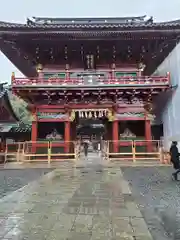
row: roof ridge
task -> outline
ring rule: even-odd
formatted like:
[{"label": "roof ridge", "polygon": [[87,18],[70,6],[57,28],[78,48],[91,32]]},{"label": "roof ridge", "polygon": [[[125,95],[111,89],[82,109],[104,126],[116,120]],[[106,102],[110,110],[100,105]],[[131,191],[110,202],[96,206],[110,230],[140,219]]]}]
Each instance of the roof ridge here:
[{"label": "roof ridge", "polygon": [[155,22],[153,21],[153,17],[141,16],[139,17],[131,17],[133,18],[127,17],[128,18],[123,17],[115,18],[116,17],[98,18],[76,18],[62,18],[57,18],[57,20],[52,19],[50,20],[42,20],[43,18],[28,18],[26,24],[11,23],[0,21],[0,31],[7,31],[10,29],[28,30],[34,30],[34,31],[47,29],[52,30],[61,31],[61,30],[65,31],[73,29],[78,29],[82,32],[82,29],[93,29],[97,30],[97,29],[101,30],[102,29],[106,31],[115,29],[119,30],[123,29],[123,30],[135,28],[144,28],[142,29],[149,28],[147,29],[154,28],[161,28],[166,27],[164,28],[174,27],[180,29],[180,19],[174,20],[173,21]]},{"label": "roof ridge", "polygon": [[91,19],[94,20],[113,19],[143,19],[148,16],[144,15],[142,16],[137,16],[133,17],[135,16],[119,17],[108,16],[98,17],[32,17],[32,19],[37,20],[71,20],[73,19],[76,20],[74,19],[79,20],[87,20]]},{"label": "roof ridge", "polygon": [[7,25],[12,26],[20,26],[35,25],[33,26],[44,24],[50,25],[51,24],[67,24],[76,22],[78,24],[85,24],[93,23],[100,24],[104,23],[115,24],[119,23],[120,24],[136,21],[139,23],[144,23],[149,20],[152,19],[153,21],[153,18],[152,17],[148,17],[145,15],[141,16],[130,17],[132,16],[126,17],[110,17],[112,16],[106,17],[69,17],[55,18],[57,17],[52,18],[48,17],[36,17],[28,18],[26,19],[26,23],[21,23],[5,21],[0,21],[0,26],[4,26],[3,25],[6,27]]},{"label": "roof ridge", "polygon": [[25,23],[18,23],[6,21],[0,21],[0,25],[5,24],[11,24],[16,25],[14,24],[22,25],[23,26],[27,24]]}]

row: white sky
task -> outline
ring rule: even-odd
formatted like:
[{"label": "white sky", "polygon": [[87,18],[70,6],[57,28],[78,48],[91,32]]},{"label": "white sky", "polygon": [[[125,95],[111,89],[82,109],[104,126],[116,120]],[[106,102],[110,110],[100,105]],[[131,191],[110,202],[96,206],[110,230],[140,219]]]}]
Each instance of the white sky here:
[{"label": "white sky", "polygon": [[[153,0],[149,1],[143,0],[124,0],[126,1],[118,0],[91,0],[87,1],[79,0],[71,0],[67,1],[57,0],[37,0],[39,1],[31,0],[25,0],[27,1],[19,0],[6,0],[1,4],[0,13],[0,21],[21,22],[25,22],[27,17],[37,16],[52,17],[108,17],[112,16],[116,17],[129,16],[137,16],[144,15],[153,16],[155,20],[160,21],[165,21],[169,20],[180,19],[180,0],[167,1],[163,0]],[[12,73],[14,71],[16,75],[21,76],[21,74],[5,56],[0,52],[0,65],[1,73],[0,71],[1,82],[10,82],[11,71]]]}]

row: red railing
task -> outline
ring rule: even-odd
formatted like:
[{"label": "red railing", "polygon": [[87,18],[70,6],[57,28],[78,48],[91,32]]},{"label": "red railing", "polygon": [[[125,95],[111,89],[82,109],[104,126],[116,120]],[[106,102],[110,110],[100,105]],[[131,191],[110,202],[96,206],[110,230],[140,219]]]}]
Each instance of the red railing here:
[{"label": "red railing", "polygon": [[42,78],[30,78],[32,79],[24,78],[14,78],[12,82],[12,86],[49,86],[47,85],[54,86],[62,85],[69,86],[85,86],[106,85],[131,85],[129,84],[136,85],[142,85],[140,86],[147,85],[168,86],[170,85],[169,78],[168,76],[164,77],[156,76],[134,76],[136,77],[123,76],[123,77],[111,79],[111,78],[98,77],[96,78],[92,77],[92,79],[78,78],[71,78],[67,79],[57,78],[46,79]]}]

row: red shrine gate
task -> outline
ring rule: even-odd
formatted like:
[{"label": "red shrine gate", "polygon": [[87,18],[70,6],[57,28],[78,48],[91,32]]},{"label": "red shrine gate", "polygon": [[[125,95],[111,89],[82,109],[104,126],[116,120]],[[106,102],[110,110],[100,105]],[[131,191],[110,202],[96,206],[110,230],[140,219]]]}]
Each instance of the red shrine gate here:
[{"label": "red shrine gate", "polygon": [[[176,44],[174,38],[179,36],[179,26],[172,27],[172,23],[154,23],[152,19],[147,20],[143,17],[133,17],[135,18],[81,19],[56,19],[36,18],[32,21],[28,20],[26,25],[12,24],[0,25],[1,43],[0,47],[5,54],[20,66],[21,70],[27,77],[21,79],[12,74],[12,92],[28,102],[28,107],[33,116],[31,138],[33,144],[32,151],[34,155],[42,141],[48,142],[55,139],[58,150],[65,154],[70,154],[74,151],[71,143],[77,141],[76,128],[80,118],[101,119],[105,126],[104,141],[108,142],[108,150],[111,155],[125,152],[130,145],[131,154],[134,146],[149,154],[154,148],[153,137],[151,130],[158,104],[156,98],[159,94],[171,90],[170,76],[169,72],[164,76],[156,76],[152,74]],[[170,47],[166,42],[171,42]]]},{"label": "red shrine gate", "polygon": [[[46,123],[43,128],[44,133],[50,124],[56,125],[55,129],[60,137],[50,138],[49,140],[56,141],[52,146],[61,149],[62,154],[71,154],[75,151],[72,142],[77,141],[76,129],[79,118],[95,119],[99,119],[103,120],[107,130],[103,141],[109,141],[108,146],[109,156],[115,156],[120,159],[120,154],[124,153],[132,156],[135,144],[137,149],[142,148],[141,152],[146,153],[151,153],[157,150],[156,141],[152,142],[151,122],[155,119],[151,110],[153,95],[170,88],[170,81],[169,74],[164,77],[140,77],[140,70],[133,67],[136,72],[136,77],[133,77],[133,81],[125,76],[119,79],[112,79],[108,84],[102,80],[100,86],[98,82],[98,88],[92,83],[87,84],[85,81],[78,85],[79,78],[74,84],[74,79],[70,79],[66,77],[63,79],[56,79],[56,83],[53,79],[48,79],[48,84],[43,81],[45,80],[40,78],[34,79],[29,79],[22,83],[23,79],[19,79],[12,75],[12,84],[14,92],[20,94],[24,97],[29,97],[35,101],[40,100],[43,96],[44,102],[50,101],[50,104],[43,104],[29,105],[33,115],[31,141],[34,142],[32,152],[35,154],[38,148],[43,144],[39,142],[48,138],[44,134],[42,139],[39,135],[39,130],[42,123]],[[131,126],[139,124],[139,129],[143,130],[138,135],[137,128]],[[47,135],[53,134],[54,129],[50,129]],[[124,129],[122,129],[123,123],[128,123]],[[146,83],[141,79],[148,79]],[[131,131],[132,127],[136,134]],[[120,70],[113,70],[115,73]],[[71,72],[68,70],[68,77]],[[130,95],[130,100],[128,95]]]},{"label": "red shrine gate", "polygon": [[[131,108],[123,106],[115,111],[111,105],[102,105],[96,106],[98,105],[87,104],[89,105],[85,105],[77,106],[79,105],[74,105],[69,106],[66,110],[62,107],[58,106],[51,106],[45,105],[38,107],[33,111],[32,134],[31,140],[34,142],[38,141],[38,124],[43,122],[50,123],[50,122],[57,123],[63,123],[64,125],[64,143],[61,143],[62,146],[68,145],[65,142],[76,141],[76,136],[71,133],[76,132],[76,121],[74,125],[74,123],[77,113],[87,113],[87,116],[84,115],[84,117],[89,118],[100,118],[104,117],[110,122],[112,126],[110,127],[108,132],[107,132],[104,140],[110,140],[114,142],[114,151],[118,151],[116,142],[120,140],[119,137],[119,125],[124,121],[144,121],[144,125],[145,139],[149,144],[147,143],[148,151],[151,151],[151,142],[152,138],[151,129],[151,116],[148,115],[144,109],[139,109],[141,112],[141,116],[131,115],[133,116],[128,116],[128,111],[137,111],[137,107]],[[103,115],[100,116],[98,115],[102,112]],[[92,116],[88,116],[89,113]]]}]

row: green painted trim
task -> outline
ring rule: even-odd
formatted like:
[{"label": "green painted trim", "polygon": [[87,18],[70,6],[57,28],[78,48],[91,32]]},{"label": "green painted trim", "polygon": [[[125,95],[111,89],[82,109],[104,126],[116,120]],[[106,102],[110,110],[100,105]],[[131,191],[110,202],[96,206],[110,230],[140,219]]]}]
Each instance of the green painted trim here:
[{"label": "green painted trim", "polygon": [[66,114],[64,114],[60,112],[56,113],[48,113],[38,112],[37,115],[38,118],[41,119],[59,119],[66,118],[69,116]]},{"label": "green painted trim", "polygon": [[64,72],[59,72],[57,73],[44,73],[44,79],[48,79],[46,80],[53,78],[60,78],[65,79],[66,77],[66,73]]},{"label": "green painted trim", "polygon": [[124,77],[128,76],[127,77],[129,76],[130,78],[130,76],[135,77],[137,76],[137,72],[115,72],[115,76],[118,78],[126,76]]}]

